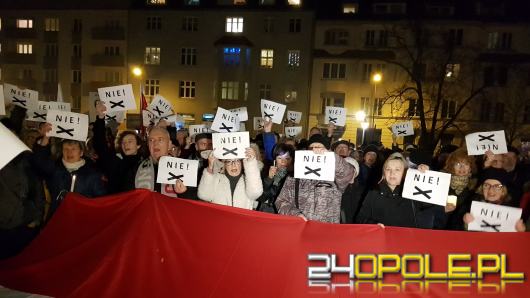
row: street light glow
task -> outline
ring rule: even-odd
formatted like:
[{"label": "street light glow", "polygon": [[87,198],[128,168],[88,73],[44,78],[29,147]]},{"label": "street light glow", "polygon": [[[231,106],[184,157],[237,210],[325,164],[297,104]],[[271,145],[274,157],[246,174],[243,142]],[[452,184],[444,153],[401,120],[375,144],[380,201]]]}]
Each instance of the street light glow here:
[{"label": "street light glow", "polygon": [[142,69],[139,67],[134,67],[132,71],[133,75],[137,77],[141,76],[142,74]]},{"label": "street light glow", "polygon": [[379,73],[375,73],[377,74],[374,74],[372,79],[373,79],[374,82],[380,82],[382,79],[382,75]]},{"label": "street light glow", "polygon": [[362,122],[361,125],[362,129],[364,130],[368,128],[369,127],[369,123],[367,122]]},{"label": "street light glow", "polygon": [[364,122],[365,118],[366,118],[366,114],[363,110],[359,111],[355,114],[356,120],[360,122]]}]

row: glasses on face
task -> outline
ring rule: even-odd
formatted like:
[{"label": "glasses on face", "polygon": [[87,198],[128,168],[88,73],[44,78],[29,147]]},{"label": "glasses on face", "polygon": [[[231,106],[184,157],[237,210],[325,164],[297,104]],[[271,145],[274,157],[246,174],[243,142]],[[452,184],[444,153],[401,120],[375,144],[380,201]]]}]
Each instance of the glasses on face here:
[{"label": "glasses on face", "polygon": [[322,149],[326,147],[323,146],[320,146],[316,145],[317,146],[312,146],[308,147],[308,150],[318,149]]},{"label": "glasses on face", "polygon": [[501,184],[495,184],[483,183],[483,187],[485,190],[489,190],[490,188],[495,191],[498,192],[500,191],[505,187]]},{"label": "glasses on face", "polygon": [[225,160],[224,163],[226,165],[234,166],[235,165],[239,165],[240,163],[240,161],[238,160]]},{"label": "glasses on face", "polygon": [[466,163],[463,163],[459,162],[455,164],[455,167],[460,168],[470,168],[470,165]]}]

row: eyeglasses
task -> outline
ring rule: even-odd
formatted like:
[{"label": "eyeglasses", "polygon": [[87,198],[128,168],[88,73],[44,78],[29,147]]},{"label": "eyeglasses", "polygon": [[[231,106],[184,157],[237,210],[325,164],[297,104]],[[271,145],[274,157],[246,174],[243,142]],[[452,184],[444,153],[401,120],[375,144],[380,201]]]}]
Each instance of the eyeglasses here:
[{"label": "eyeglasses", "polygon": [[317,149],[322,149],[326,147],[323,146],[311,146],[306,149],[310,150]]},{"label": "eyeglasses", "polygon": [[229,166],[238,165],[240,164],[240,160],[236,159],[237,160],[225,160],[224,163],[226,165],[231,165]]},{"label": "eyeglasses", "polygon": [[490,189],[490,188],[498,192],[500,191],[505,187],[501,184],[494,184],[494,185],[487,183],[483,183],[483,188],[486,190]]},{"label": "eyeglasses", "polygon": [[470,168],[470,165],[467,163],[461,163],[459,162],[454,165],[458,168]]}]

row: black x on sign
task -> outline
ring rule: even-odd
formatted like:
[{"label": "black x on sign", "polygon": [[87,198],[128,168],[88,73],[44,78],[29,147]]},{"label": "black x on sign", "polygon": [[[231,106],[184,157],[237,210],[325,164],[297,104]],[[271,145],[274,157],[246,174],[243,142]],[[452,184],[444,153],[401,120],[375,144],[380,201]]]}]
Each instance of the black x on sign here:
[{"label": "black x on sign", "polygon": [[489,135],[485,136],[479,134],[478,137],[479,135],[479,141],[486,141],[486,140],[494,142],[495,140],[493,139],[494,135],[494,134]]},{"label": "black x on sign", "polygon": [[175,180],[181,180],[182,182],[182,178],[185,176],[181,174],[179,175],[175,175],[174,173],[170,172],[168,173],[170,177],[167,179],[168,181]]},{"label": "black x on sign", "polygon": [[306,172],[305,170],[304,175],[313,174],[319,177],[320,177],[320,173],[319,173],[321,170],[321,168],[317,168],[313,169],[308,167],[309,166],[305,166]]},{"label": "black x on sign", "polygon": [[422,195],[426,197],[427,199],[431,199],[431,195],[430,197],[429,193],[432,193],[432,190],[421,190],[419,187],[415,186],[414,185],[414,189],[418,191],[414,192],[413,191],[413,195]]},{"label": "black x on sign", "polygon": [[501,225],[499,224],[491,224],[484,220],[482,220],[482,224],[479,226],[482,228],[490,228],[497,232],[501,232],[500,231],[499,229]]},{"label": "black x on sign", "polygon": [[63,128],[62,126],[58,125],[57,134],[66,134],[72,137],[74,136],[73,134],[74,130],[73,128],[69,129]]},{"label": "black x on sign", "polygon": [[44,120],[45,122],[46,118],[46,112],[41,114],[42,113],[34,112],[33,113],[33,119],[37,119]]},{"label": "black x on sign", "polygon": [[397,136],[398,135],[405,135],[406,134],[406,130],[398,130]]},{"label": "black x on sign", "polygon": [[232,149],[226,148],[223,147],[223,151],[225,151],[221,154],[224,156],[231,154],[235,156],[237,156],[237,149],[238,149],[237,147]]}]

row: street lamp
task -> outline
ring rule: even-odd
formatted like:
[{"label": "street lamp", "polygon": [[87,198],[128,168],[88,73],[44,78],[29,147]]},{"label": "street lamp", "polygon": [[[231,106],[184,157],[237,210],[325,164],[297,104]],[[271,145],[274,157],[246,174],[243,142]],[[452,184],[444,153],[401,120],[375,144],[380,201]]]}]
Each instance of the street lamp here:
[{"label": "street lamp", "polygon": [[364,122],[365,118],[366,118],[366,114],[363,110],[359,111],[355,114],[356,120],[360,122]]},{"label": "street lamp", "polygon": [[139,67],[133,67],[132,72],[135,77],[141,77],[141,76],[143,72],[141,68]]},{"label": "street lamp", "polygon": [[[374,73],[372,77],[373,86],[374,86],[373,90],[373,94],[372,99],[373,97],[371,115],[372,128],[375,128],[375,116],[376,102],[377,84],[380,83],[382,80],[382,74],[380,73]],[[377,107],[378,109],[378,104]]]},{"label": "street lamp", "polygon": [[363,130],[362,138],[362,142],[361,145],[363,145],[365,140],[365,132],[368,127],[369,127],[369,123],[367,122],[363,122],[362,121],[361,126]]}]

